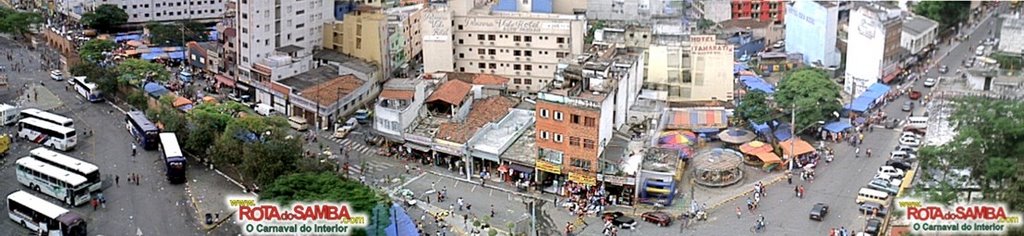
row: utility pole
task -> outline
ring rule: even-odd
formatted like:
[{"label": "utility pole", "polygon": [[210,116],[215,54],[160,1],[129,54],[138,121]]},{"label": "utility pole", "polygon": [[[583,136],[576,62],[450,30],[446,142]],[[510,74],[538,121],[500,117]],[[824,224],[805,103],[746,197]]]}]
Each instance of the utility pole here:
[{"label": "utility pole", "polygon": [[791,146],[790,150],[788,154],[788,158],[790,163],[789,165],[789,169],[792,170],[794,166],[794,163],[796,160],[794,153],[795,153],[795,144],[796,140],[794,140],[796,137],[796,129],[795,125],[797,109],[796,105],[796,101],[793,101],[791,115]]}]

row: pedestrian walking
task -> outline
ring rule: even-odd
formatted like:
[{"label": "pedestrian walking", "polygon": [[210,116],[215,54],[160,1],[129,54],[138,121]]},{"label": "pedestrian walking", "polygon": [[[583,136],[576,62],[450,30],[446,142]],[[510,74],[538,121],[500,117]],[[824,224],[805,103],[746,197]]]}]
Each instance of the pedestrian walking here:
[{"label": "pedestrian walking", "polygon": [[461,211],[463,210],[464,206],[464,201],[462,197],[460,197],[457,199],[457,203],[459,206],[458,210]]},{"label": "pedestrian walking", "polygon": [[115,175],[115,184],[118,188],[119,186],[119,175]]},{"label": "pedestrian walking", "polygon": [[737,219],[740,219],[742,214],[742,212],[740,208],[741,207],[736,207],[736,213]]},{"label": "pedestrian walking", "polygon": [[136,146],[133,142],[131,145],[132,155],[133,157],[136,156]]},{"label": "pedestrian walking", "polygon": [[473,204],[467,204],[466,207],[467,211],[471,211],[472,205]]},{"label": "pedestrian walking", "polygon": [[792,185],[792,176],[791,172],[787,172],[786,175],[787,180],[788,184]]},{"label": "pedestrian walking", "polygon": [[855,158],[858,158],[859,157],[860,149],[858,146],[855,150]]},{"label": "pedestrian walking", "polygon": [[98,200],[94,198],[90,202],[95,212],[95,210],[97,210],[99,203],[98,205]]},{"label": "pedestrian walking", "polygon": [[490,208],[490,217],[493,218],[495,217],[496,213],[494,209],[494,205],[492,204]]},{"label": "pedestrian walking", "polygon": [[105,209],[106,207],[106,200],[102,192],[99,192],[97,196],[98,200],[100,203],[101,207]]},{"label": "pedestrian walking", "polygon": [[455,210],[454,204],[450,204],[449,208],[449,212],[454,212]]},{"label": "pedestrian walking", "polygon": [[870,148],[866,149],[866,154],[869,159],[872,155],[872,152]]}]

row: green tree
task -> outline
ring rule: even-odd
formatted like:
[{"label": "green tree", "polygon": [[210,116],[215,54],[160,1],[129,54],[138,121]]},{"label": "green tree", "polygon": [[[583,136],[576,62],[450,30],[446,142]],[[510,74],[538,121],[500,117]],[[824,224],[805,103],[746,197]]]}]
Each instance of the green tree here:
[{"label": "green tree", "polygon": [[967,20],[970,9],[970,1],[921,1],[914,6],[913,11],[914,13],[936,21],[940,23],[940,28],[947,28],[957,26],[958,24]]},{"label": "green tree", "polygon": [[774,96],[778,109],[786,111],[788,118],[796,108],[796,129],[798,133],[812,126],[820,121],[826,121],[830,120],[834,113],[839,111],[842,107],[840,100],[840,89],[837,84],[829,80],[827,75],[823,70],[806,67],[794,71],[790,73],[780,82],[778,87]]},{"label": "green tree", "polygon": [[603,29],[605,26],[605,22],[600,20],[598,20],[592,25],[591,25],[586,36],[585,37],[585,44],[589,44],[593,42],[595,36],[595,32],[599,29]]},{"label": "green tree", "polygon": [[147,24],[146,27],[150,33],[150,42],[157,45],[174,46],[180,46],[190,41],[195,41],[200,42],[208,40],[207,31],[206,27],[201,23],[193,21],[182,21],[169,24],[164,24],[152,22]]},{"label": "green tree", "polygon": [[743,97],[736,109],[736,113],[745,121],[748,121],[760,124],[764,123],[772,119],[773,115],[773,109],[768,98],[768,94],[758,90],[752,90],[747,92]]},{"label": "green tree", "polygon": [[201,104],[195,107],[189,112],[187,116],[189,127],[190,135],[186,137],[183,144],[185,149],[190,153],[203,154],[207,154],[212,145],[215,141],[225,129],[230,121],[238,114],[246,112],[250,109],[242,104],[230,101],[225,103],[215,104],[207,103]]},{"label": "green tree", "polygon": [[113,32],[120,26],[128,22],[129,16],[123,9],[116,5],[108,4],[102,4],[95,9],[94,11],[83,14],[81,19],[81,23],[89,27],[97,30],[101,32]]},{"label": "green tree", "polygon": [[127,98],[127,102],[131,105],[137,109],[143,110],[144,111],[148,109],[148,99],[146,95],[141,91],[136,90],[133,92],[131,92]]},{"label": "green tree", "polygon": [[30,32],[32,26],[39,23],[42,23],[42,17],[39,13],[29,12],[21,12],[5,7],[0,7],[0,32],[14,35],[16,37],[24,36]]},{"label": "green tree", "polygon": [[119,84],[117,78],[113,69],[103,67],[93,63],[80,63],[70,68],[71,74],[75,76],[87,76],[86,81],[96,83],[100,91],[107,96],[112,96],[118,93]]},{"label": "green tree", "polygon": [[289,172],[296,169],[296,161],[301,158],[302,146],[298,140],[287,137],[286,122],[282,122],[281,118],[276,119],[251,115],[245,115],[231,120],[215,142],[211,154],[216,163],[239,167],[244,178],[252,180],[261,185],[269,183],[275,177]]},{"label": "green tree", "polygon": [[[346,202],[351,206],[353,213],[366,214],[369,219],[389,219],[390,212],[386,210],[382,211],[373,211],[374,207],[381,205],[390,206],[390,199],[385,195],[355,181],[345,179],[333,174],[324,172],[315,173],[308,172],[286,175],[278,178],[264,188],[260,195],[261,200],[268,200],[283,204],[287,204],[298,201],[307,202],[323,201],[328,202]],[[365,235],[365,232],[352,232],[355,234]],[[357,229],[357,231],[363,231],[363,229]]]},{"label": "green tree", "polygon": [[1013,70],[1021,70],[1023,64],[1024,66],[1024,61],[1021,56],[1010,55],[1005,53],[996,53],[991,55],[991,58],[995,60],[999,63],[999,67],[1002,69]]},{"label": "green tree", "polygon": [[79,54],[81,58],[88,62],[93,63],[97,63],[101,62],[105,58],[103,54],[105,52],[112,52],[116,48],[116,44],[113,41],[100,39],[93,39],[84,43],[78,50]]},{"label": "green tree", "polygon": [[142,82],[148,78],[149,79],[160,82],[167,82],[171,77],[170,72],[166,70],[163,65],[138,59],[128,59],[119,64],[116,68],[116,71],[121,75],[117,78],[123,83],[138,87],[142,86]]}]

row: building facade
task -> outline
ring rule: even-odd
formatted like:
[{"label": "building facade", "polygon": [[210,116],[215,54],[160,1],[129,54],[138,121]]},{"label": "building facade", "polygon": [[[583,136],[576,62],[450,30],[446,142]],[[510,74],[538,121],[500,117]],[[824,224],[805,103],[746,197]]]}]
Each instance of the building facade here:
[{"label": "building facade", "polygon": [[699,1],[695,3],[702,12],[703,19],[710,20],[714,22],[720,22],[732,19],[732,3],[729,1]]},{"label": "building facade", "polygon": [[1000,42],[998,45],[998,51],[1016,54],[1024,54],[1024,19],[1020,18],[1020,14],[1008,14],[1002,16],[1003,20],[1000,30]]},{"label": "building facade", "polygon": [[852,50],[848,50],[846,64],[846,77],[843,90],[856,96],[863,92],[868,87],[877,82],[887,82],[892,80],[898,73],[900,57],[900,40],[902,33],[902,18],[900,9],[886,4],[861,4],[852,10],[849,23],[848,46]]},{"label": "building facade", "polygon": [[128,16],[127,24],[143,24],[149,22],[162,22],[188,20],[203,21],[215,21],[221,18],[225,10],[225,0],[194,1],[162,0],[143,1],[131,0],[72,0],[68,1],[55,1],[60,12],[73,17],[78,18],[85,13],[93,10],[100,5],[107,4],[118,6],[126,12]]},{"label": "building facade", "polygon": [[719,41],[715,35],[694,35],[689,37],[689,41],[678,45],[652,44],[646,52],[646,72],[645,89],[657,91],[664,100],[675,104],[714,101],[729,101],[733,100],[734,86],[732,72],[732,67],[734,60],[734,47],[727,42]]},{"label": "building facade", "polygon": [[907,49],[912,54],[918,54],[931,44],[935,43],[938,38],[939,32],[939,22],[926,18],[923,16],[908,16],[903,22],[903,32],[900,36],[900,46]]},{"label": "building facade", "polygon": [[416,79],[392,79],[385,83],[383,88],[374,107],[374,130],[390,140],[397,142],[404,142],[404,138],[405,130],[409,128],[419,115],[424,102],[428,96],[432,93],[436,85],[425,80],[421,77]]},{"label": "building facade", "polygon": [[764,21],[773,21],[780,25],[784,23],[786,6],[785,8],[786,0],[780,0],[732,0],[731,5],[732,19],[756,19]]},{"label": "building facade", "polygon": [[535,93],[553,78],[558,61],[569,55],[582,53],[586,21],[582,15],[551,14],[530,12],[532,8],[516,6],[503,6],[506,11],[488,10],[500,7],[496,4],[476,5],[470,0],[452,0],[445,6],[433,7],[425,11],[421,22],[423,57],[430,60],[424,60],[424,71],[428,73],[449,71],[493,74],[511,78],[508,88],[513,91],[528,93]]},{"label": "building facade", "polygon": [[839,66],[841,62],[841,54],[836,45],[838,33],[839,7],[836,3],[819,1],[794,1],[786,5],[786,21],[785,38],[786,42],[785,47],[786,52],[797,52],[802,53],[804,62],[808,64],[818,64],[825,67]]},{"label": "building facade", "polygon": [[388,57],[393,73],[390,74],[400,77],[406,77],[417,74],[422,58],[422,35],[420,25],[422,14],[424,8],[422,4],[416,4],[395,8],[387,9],[388,23]]}]

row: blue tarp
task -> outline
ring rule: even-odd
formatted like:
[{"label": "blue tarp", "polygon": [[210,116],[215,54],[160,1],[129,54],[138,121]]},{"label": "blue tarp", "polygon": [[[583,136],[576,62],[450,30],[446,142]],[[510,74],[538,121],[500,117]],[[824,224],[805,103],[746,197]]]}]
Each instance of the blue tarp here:
[{"label": "blue tarp", "polygon": [[749,70],[749,66],[744,63],[735,63],[734,66],[734,74],[738,73],[745,70]]},{"label": "blue tarp", "polygon": [[751,122],[752,129],[758,133],[765,133],[770,132],[770,127],[767,123],[759,124],[753,123]]},{"label": "blue tarp", "polygon": [[161,57],[159,56],[166,55],[163,53],[146,53],[139,56],[144,60],[153,60],[159,58]]},{"label": "blue tarp", "polygon": [[390,236],[409,235],[419,235],[416,225],[403,208],[397,204],[393,204],[390,209],[391,217],[389,226],[385,230],[386,235]]},{"label": "blue tarp", "polygon": [[168,53],[168,55],[170,59],[184,59],[185,57],[184,52],[180,51],[175,51],[177,52],[172,52]]},{"label": "blue tarp", "polygon": [[841,121],[837,121],[826,124],[824,128],[829,131],[835,133],[841,132],[853,126],[847,121],[849,120],[839,120]]},{"label": "blue tarp", "polygon": [[748,89],[759,90],[766,93],[770,94],[774,94],[774,86],[768,83],[761,78],[756,76],[741,76],[740,79]]},{"label": "blue tarp", "polygon": [[115,42],[119,42],[118,43],[131,40],[139,40],[141,39],[141,35],[135,34],[128,34],[126,35],[121,35],[115,36]]},{"label": "blue tarp", "polygon": [[888,92],[890,89],[890,87],[881,83],[875,83],[866,90],[869,91],[873,91],[878,92],[882,94],[888,93]]},{"label": "blue tarp", "polygon": [[874,103],[872,99],[865,98],[863,97],[859,97],[846,106],[845,108],[856,112],[863,112],[869,109],[871,104]]},{"label": "blue tarp", "polygon": [[169,92],[166,88],[156,83],[151,82],[144,85],[144,89],[146,92],[148,94],[155,97],[159,97]]},{"label": "blue tarp", "polygon": [[219,36],[219,32],[217,31],[211,31],[209,34],[208,40],[211,41],[217,41]]},{"label": "blue tarp", "polygon": [[789,139],[793,136],[791,132],[791,127],[790,129],[789,124],[780,124],[776,129],[774,133],[773,133],[775,138],[779,141],[784,141]]}]

